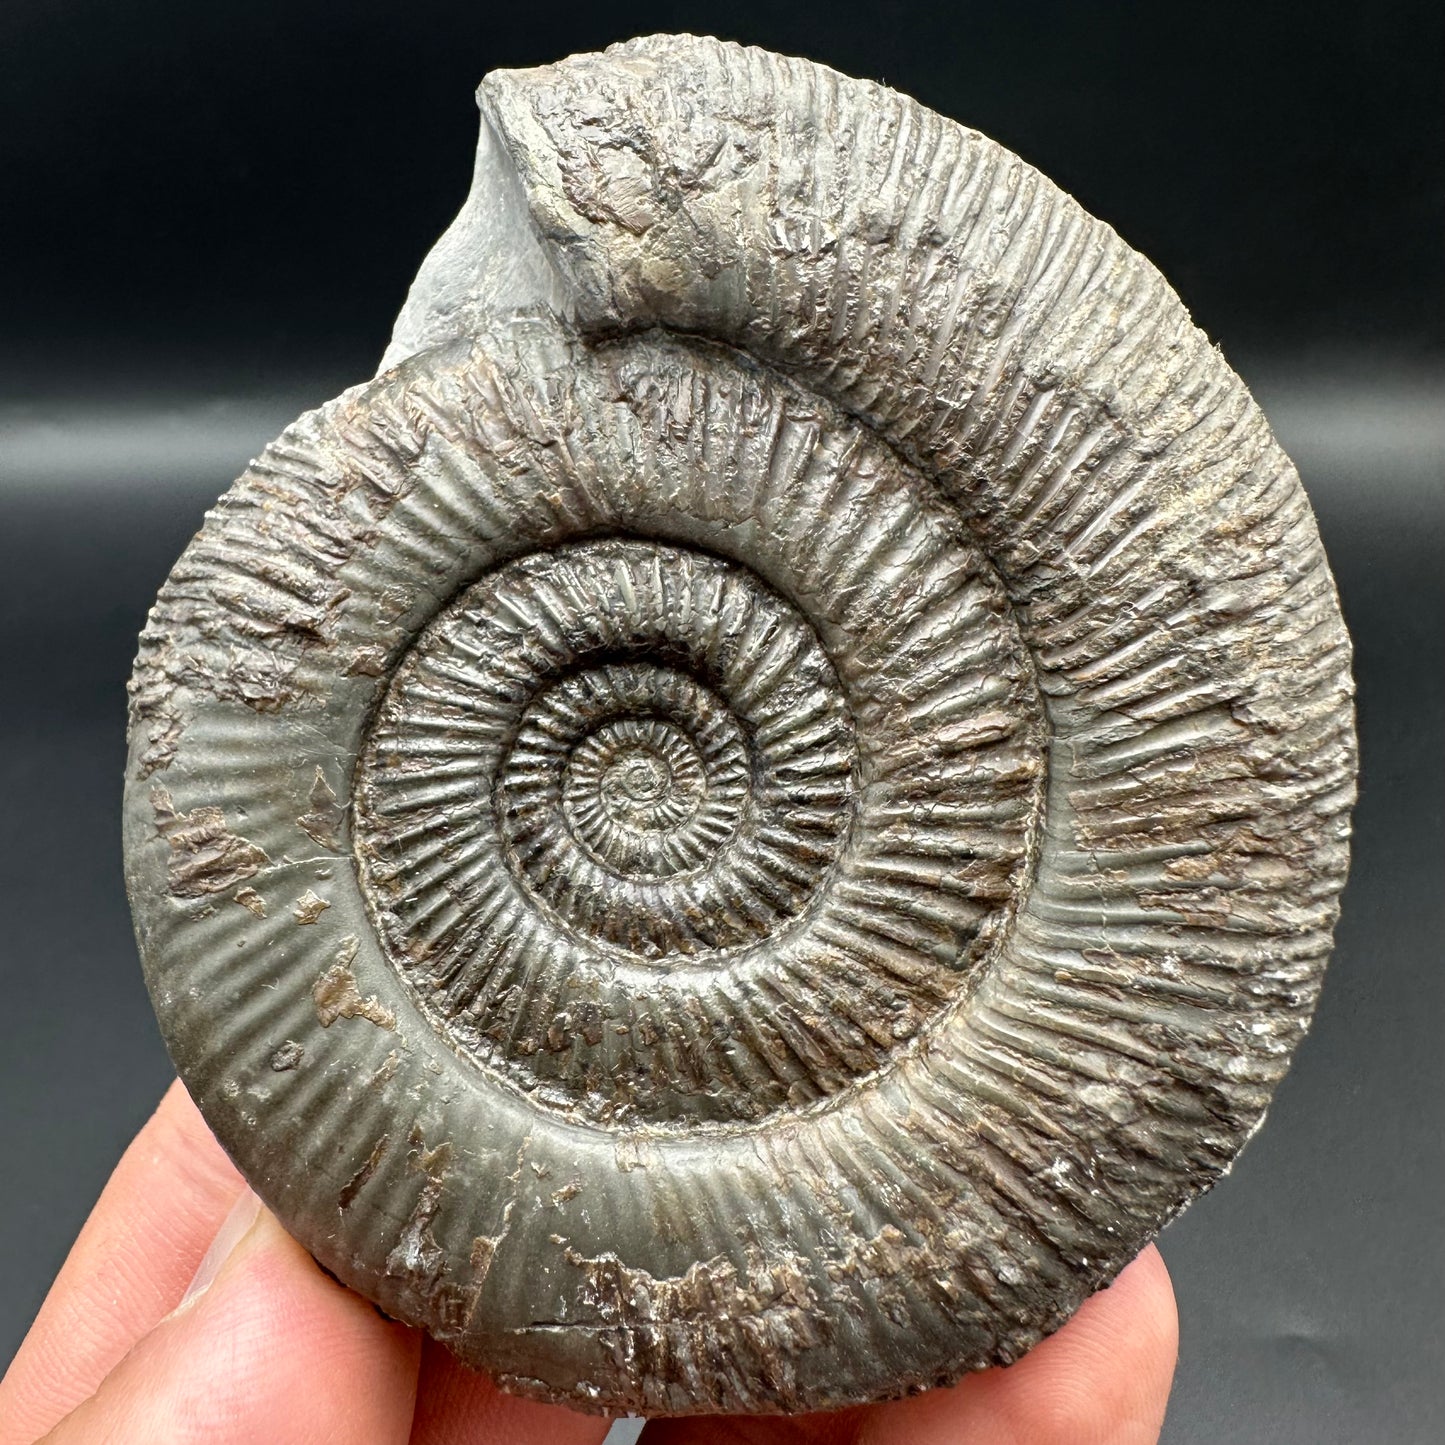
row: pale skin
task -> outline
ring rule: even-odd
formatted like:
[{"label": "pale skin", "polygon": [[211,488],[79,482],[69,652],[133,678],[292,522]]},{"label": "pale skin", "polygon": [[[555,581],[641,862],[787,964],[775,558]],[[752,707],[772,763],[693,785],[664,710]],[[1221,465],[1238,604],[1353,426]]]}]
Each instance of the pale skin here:
[{"label": "pale skin", "polygon": [[[249,1192],[178,1083],[121,1159],[0,1387],[0,1445],[386,1445],[600,1445],[610,1422],[506,1396],[417,1332],[391,1322],[324,1274]],[[1067,1325],[1010,1369],[994,1369],[911,1400],[790,1420],[703,1418],[648,1424],[646,1445],[1108,1445],[1155,1445],[1161,1427],[1176,1357],[1178,1316],[1164,1263],[1152,1245]]]}]

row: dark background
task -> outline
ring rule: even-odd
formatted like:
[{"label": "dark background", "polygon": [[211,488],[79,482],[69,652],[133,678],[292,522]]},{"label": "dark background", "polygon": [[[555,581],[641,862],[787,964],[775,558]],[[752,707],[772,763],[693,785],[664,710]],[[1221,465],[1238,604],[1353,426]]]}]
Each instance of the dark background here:
[{"label": "dark background", "polygon": [[720,33],[881,79],[992,135],[1052,176],[1156,261],[1256,392],[1312,494],[1356,643],[1364,769],[1354,869],[1321,1012],[1262,1134],[1223,1185],[1162,1238],[1180,1296],[1184,1349],[1165,1441],[1413,1445],[1445,1438],[1442,898],[1445,821],[1445,332],[1441,326],[1445,188],[1445,12],[1440,5],[1017,3],[590,4],[351,0],[3,0],[0,40],[0,911],[0,1362],[11,1354],[114,1160],[167,1081],[168,1067],[140,981],[121,884],[118,830],[125,678],[147,604],[208,504],[285,421],[373,371],[412,273],[465,194],[474,139],[473,86],[488,68],[539,63],[652,29]]}]

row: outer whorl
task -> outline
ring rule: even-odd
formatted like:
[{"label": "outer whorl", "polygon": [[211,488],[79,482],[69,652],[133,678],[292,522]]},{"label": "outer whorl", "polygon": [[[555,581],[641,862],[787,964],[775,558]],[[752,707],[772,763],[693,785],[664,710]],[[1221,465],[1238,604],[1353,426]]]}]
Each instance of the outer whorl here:
[{"label": "outer whorl", "polygon": [[898,1395],[1021,1355],[1222,1173],[1258,1124],[1313,1010],[1344,878],[1354,767],[1348,642],[1306,497],[1254,403],[1151,266],[1014,155],[896,94],[807,63],[700,39],[659,37],[488,81],[474,195],[420,272],[381,375],[294,423],[225,495],[164,586],[140,645],[126,799],[128,880],[148,981],[177,1066],[214,1129],[266,1201],[332,1272],[514,1390],[610,1412],[791,1411]]}]

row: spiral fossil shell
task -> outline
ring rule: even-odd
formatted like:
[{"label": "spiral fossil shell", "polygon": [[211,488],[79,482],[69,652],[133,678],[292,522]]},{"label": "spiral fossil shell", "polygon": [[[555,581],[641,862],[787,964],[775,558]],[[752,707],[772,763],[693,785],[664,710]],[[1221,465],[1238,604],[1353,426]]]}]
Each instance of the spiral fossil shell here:
[{"label": "spiral fossil shell", "polygon": [[133,680],[126,870],[148,982],[176,1063],[213,1127],[268,1203],[331,1271],[517,1391],[611,1412],[792,1411],[901,1394],[1020,1356],[1221,1174],[1255,1128],[1313,1009],[1345,873],[1354,766],[1348,643],[1307,500],[1255,404],[1153,269],[1042,177],[997,145],[885,89],[810,64],[707,40],[662,36],[482,83],[483,132],[472,199],[422,269],[381,374],[297,421],[239,478],[178,563],[151,613]]}]

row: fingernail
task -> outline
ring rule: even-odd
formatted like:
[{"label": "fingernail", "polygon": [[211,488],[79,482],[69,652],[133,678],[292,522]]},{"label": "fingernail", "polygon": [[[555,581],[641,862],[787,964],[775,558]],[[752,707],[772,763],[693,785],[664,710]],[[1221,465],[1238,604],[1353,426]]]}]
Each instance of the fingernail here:
[{"label": "fingernail", "polygon": [[261,1202],[256,1194],[248,1187],[235,1202],[207,1250],[174,1313],[178,1313],[192,1305],[213,1283],[226,1261],[254,1225],[261,1209]]}]

